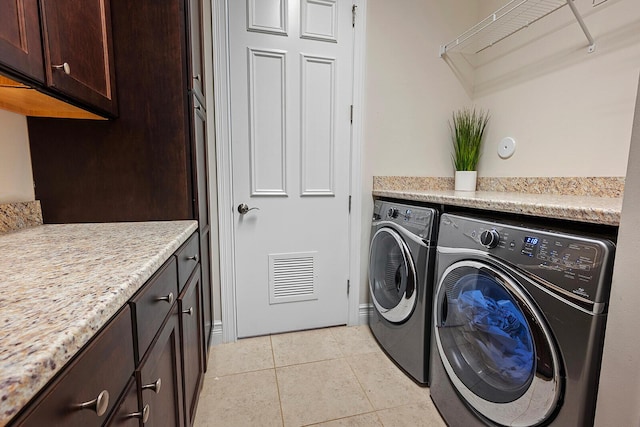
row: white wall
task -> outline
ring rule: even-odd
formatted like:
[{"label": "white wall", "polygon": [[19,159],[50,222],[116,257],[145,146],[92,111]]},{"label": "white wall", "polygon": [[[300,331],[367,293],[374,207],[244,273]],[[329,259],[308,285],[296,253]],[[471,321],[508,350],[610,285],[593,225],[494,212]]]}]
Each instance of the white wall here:
[{"label": "white wall", "polygon": [[0,203],[8,203],[35,200],[33,182],[26,117],[2,110],[0,110]]},{"label": "white wall", "polygon": [[[610,0],[594,8],[591,0],[575,0],[586,24],[596,41],[596,52],[587,54],[588,42],[568,6],[563,8],[535,23],[528,28],[476,56],[474,104],[490,110],[492,116],[483,153],[478,169],[481,176],[625,176],[640,63],[640,3],[636,0]],[[518,143],[515,155],[507,160],[500,159],[496,153],[499,141],[506,136],[514,137]],[[495,2],[480,10],[481,17],[488,16]]]},{"label": "white wall", "polygon": [[373,175],[424,175],[439,176],[452,175],[449,150],[450,144],[447,122],[452,110],[470,102],[468,94],[446,64],[438,56],[439,44],[454,37],[477,20],[477,8],[468,0],[367,0],[366,23],[366,49],[365,80],[363,180],[361,259],[361,302],[368,302],[367,267],[371,217],[373,206],[371,195]]},{"label": "white wall", "polygon": [[[620,225],[606,333],[600,383],[596,411],[596,426],[606,427],[613,426],[640,426],[640,420],[640,363],[640,341],[638,337],[637,321],[640,298],[640,286],[638,286],[638,254],[640,250],[640,191],[625,191]],[[640,95],[639,95],[631,144],[626,181],[628,188],[640,184]]]}]

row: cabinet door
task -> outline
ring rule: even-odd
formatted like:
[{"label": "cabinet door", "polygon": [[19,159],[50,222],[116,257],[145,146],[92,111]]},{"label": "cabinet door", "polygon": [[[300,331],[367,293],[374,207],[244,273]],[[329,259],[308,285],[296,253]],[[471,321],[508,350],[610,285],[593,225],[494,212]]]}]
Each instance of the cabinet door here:
[{"label": "cabinet door", "polygon": [[146,412],[139,410],[137,390],[135,378],[132,377],[121,400],[116,408],[112,417],[105,425],[108,427],[140,427],[140,421],[146,421],[144,418],[148,412],[148,408]]},{"label": "cabinet door", "polygon": [[186,424],[190,427],[193,423],[202,379],[203,367],[203,352],[201,296],[201,281],[200,268],[197,267],[179,300],[181,318],[182,358]]},{"label": "cabinet door", "polygon": [[194,152],[195,176],[194,180],[197,184],[197,208],[199,227],[200,231],[208,230],[209,222],[209,197],[207,149],[207,140],[206,113],[203,106],[199,103],[196,97],[193,97],[193,138],[192,145]]},{"label": "cabinet door", "polygon": [[149,404],[149,417],[144,426],[148,427],[156,426],[161,427],[180,427],[184,426],[183,407],[183,399],[181,367],[178,311],[178,304],[174,304],[173,309],[166,322],[162,328],[147,355],[136,372],[136,378],[140,388],[142,409]]},{"label": "cabinet door", "polygon": [[201,253],[202,283],[201,282],[202,292],[203,328],[204,327],[203,339],[204,359],[204,370],[207,370],[208,357],[213,326],[213,301],[211,277],[210,246],[210,232],[204,232],[201,237],[201,245],[200,243]]},{"label": "cabinet door", "polygon": [[0,64],[10,70],[24,75],[39,82],[44,82],[44,72],[42,47],[40,35],[40,24],[37,0],[0,0]]},{"label": "cabinet door", "polygon": [[202,0],[189,0],[190,29],[191,75],[192,73],[191,89],[205,108],[204,96],[205,90],[204,81],[203,50],[202,27]]},{"label": "cabinet door", "polygon": [[43,24],[43,38],[45,46],[45,64],[47,83],[51,88],[76,100],[105,112],[115,115],[117,111],[115,88],[115,79],[113,53],[111,42],[111,27],[110,0],[84,0],[81,5],[75,0],[41,0],[41,9]]}]

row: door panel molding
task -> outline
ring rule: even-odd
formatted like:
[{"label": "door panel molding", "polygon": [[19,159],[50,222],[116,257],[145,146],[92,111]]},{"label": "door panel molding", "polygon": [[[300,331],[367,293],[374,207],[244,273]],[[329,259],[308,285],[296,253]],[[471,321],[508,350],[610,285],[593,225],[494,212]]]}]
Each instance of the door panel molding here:
[{"label": "door panel molding", "polygon": [[285,51],[280,50],[248,48],[249,96],[250,179],[252,196],[287,196],[286,163],[286,55]]},{"label": "door panel molding", "polygon": [[[335,196],[334,181],[334,156],[336,105],[336,59],[332,58],[310,55],[302,53],[301,58],[301,136],[301,196]],[[328,131],[324,132],[325,126]]]},{"label": "door panel molding", "polygon": [[[288,0],[247,0],[247,30],[250,31],[281,35],[287,35],[288,19]],[[268,16],[266,12],[271,10],[278,10],[279,14],[276,16]]]}]

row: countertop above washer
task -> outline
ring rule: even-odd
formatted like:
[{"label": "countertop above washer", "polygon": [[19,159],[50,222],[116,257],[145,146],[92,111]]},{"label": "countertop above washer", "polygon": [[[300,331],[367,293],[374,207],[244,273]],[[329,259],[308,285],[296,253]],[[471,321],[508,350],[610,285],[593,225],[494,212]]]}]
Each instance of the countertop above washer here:
[{"label": "countertop above washer", "polygon": [[539,194],[532,194],[512,192],[487,191],[463,192],[448,190],[400,190],[374,189],[372,195],[378,197],[384,197],[472,208],[497,212],[503,212],[576,221],[580,222],[618,226],[622,207],[622,197],[615,198],[586,196]]}]

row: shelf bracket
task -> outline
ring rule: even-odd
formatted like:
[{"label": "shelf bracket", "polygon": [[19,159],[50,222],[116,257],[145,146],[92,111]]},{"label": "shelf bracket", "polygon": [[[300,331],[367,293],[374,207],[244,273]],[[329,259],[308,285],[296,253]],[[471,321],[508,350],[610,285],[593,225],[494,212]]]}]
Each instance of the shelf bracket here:
[{"label": "shelf bracket", "polygon": [[588,52],[591,53],[595,51],[596,46],[595,41],[589,31],[582,17],[576,7],[573,0],[566,0],[567,5],[569,6],[579,24],[585,35],[589,43]]}]

